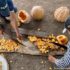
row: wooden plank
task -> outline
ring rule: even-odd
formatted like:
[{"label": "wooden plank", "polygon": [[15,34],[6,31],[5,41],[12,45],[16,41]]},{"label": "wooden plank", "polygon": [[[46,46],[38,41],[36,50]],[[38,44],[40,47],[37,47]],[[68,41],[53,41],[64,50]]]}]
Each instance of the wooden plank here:
[{"label": "wooden plank", "polygon": [[[19,30],[20,34],[29,35],[33,35],[39,37],[47,37],[48,34],[49,36],[48,32],[43,31],[31,30],[26,29],[22,28],[19,28]],[[13,29],[12,32],[15,32]]]},{"label": "wooden plank", "polygon": [[[20,46],[20,48],[18,50],[14,51],[10,51],[0,50],[0,53],[3,53],[1,52],[6,53],[19,53],[32,55],[37,55],[48,56],[49,54],[52,55],[64,55],[65,51],[64,52],[60,51],[50,51],[49,53],[45,54],[41,54],[41,53],[38,49],[34,47],[30,47]],[[32,50],[33,49],[35,50]]]},{"label": "wooden plank", "polygon": [[[15,50],[11,51],[4,50],[0,49],[0,52],[5,52],[10,53],[11,52],[16,52],[25,54],[36,55],[42,55],[44,54],[41,54],[38,48],[27,39],[28,40],[24,40],[23,43],[25,46],[21,45],[20,46],[16,51]],[[49,55],[49,54],[54,55],[63,55],[64,53],[65,52],[57,51],[59,52],[55,51],[51,51],[48,53],[44,55]],[[9,39],[11,37],[7,37],[9,36],[5,34],[4,37]],[[2,39],[2,36],[1,37]]]}]

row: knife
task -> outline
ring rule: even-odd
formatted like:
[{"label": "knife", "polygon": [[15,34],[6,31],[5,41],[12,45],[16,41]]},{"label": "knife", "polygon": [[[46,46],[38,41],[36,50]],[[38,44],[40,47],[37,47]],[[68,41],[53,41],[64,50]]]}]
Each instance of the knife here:
[{"label": "knife", "polygon": [[23,45],[22,43],[18,41],[15,37],[8,34],[9,33],[5,33],[4,32],[3,37],[8,38],[12,40],[16,43]]},{"label": "knife", "polygon": [[10,39],[17,43],[23,45],[23,44],[16,39],[12,38]]},{"label": "knife", "polygon": [[11,36],[11,39],[17,43],[18,43],[26,47],[32,48],[30,47],[34,47],[36,46],[27,39],[23,39],[21,42],[17,39],[14,39],[16,38]]},{"label": "knife", "polygon": [[61,46],[63,48],[66,50],[67,50],[67,47],[64,45],[62,45],[58,43],[52,42],[54,44],[60,47],[59,48],[60,50]]}]

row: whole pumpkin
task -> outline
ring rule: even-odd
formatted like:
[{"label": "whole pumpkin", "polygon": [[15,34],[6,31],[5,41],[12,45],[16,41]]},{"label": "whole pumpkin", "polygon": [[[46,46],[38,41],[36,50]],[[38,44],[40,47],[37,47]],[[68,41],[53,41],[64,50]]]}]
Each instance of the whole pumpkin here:
[{"label": "whole pumpkin", "polygon": [[61,22],[65,22],[69,15],[69,9],[66,7],[60,7],[56,9],[54,13],[54,17],[57,21]]},{"label": "whole pumpkin", "polygon": [[64,35],[59,35],[56,37],[59,43],[64,45],[67,44],[68,40],[68,38]]},{"label": "whole pumpkin", "polygon": [[30,15],[24,10],[19,10],[18,15],[18,20],[22,23],[29,23],[30,19]]},{"label": "whole pumpkin", "polygon": [[38,20],[42,20],[44,17],[44,12],[45,14],[44,9],[42,6],[34,6],[31,11],[31,15],[33,19]]}]

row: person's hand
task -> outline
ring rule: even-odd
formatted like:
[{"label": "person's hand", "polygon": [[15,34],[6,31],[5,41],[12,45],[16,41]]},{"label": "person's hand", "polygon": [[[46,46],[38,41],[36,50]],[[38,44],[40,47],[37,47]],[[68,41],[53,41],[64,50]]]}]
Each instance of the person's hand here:
[{"label": "person's hand", "polygon": [[54,63],[56,59],[56,58],[51,55],[49,55],[48,58],[49,61]]},{"label": "person's hand", "polygon": [[20,42],[22,42],[23,38],[24,37],[20,34],[17,35],[17,40]]}]

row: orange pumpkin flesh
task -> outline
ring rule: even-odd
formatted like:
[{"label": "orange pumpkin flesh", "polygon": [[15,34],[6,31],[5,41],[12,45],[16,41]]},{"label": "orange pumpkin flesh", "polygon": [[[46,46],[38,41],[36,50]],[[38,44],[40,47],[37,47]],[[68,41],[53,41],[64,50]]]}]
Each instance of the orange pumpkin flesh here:
[{"label": "orange pumpkin flesh", "polygon": [[60,35],[56,37],[58,38],[57,39],[60,44],[64,44],[64,45],[68,42],[68,38],[64,35]]},{"label": "orange pumpkin flesh", "polygon": [[48,38],[44,38],[33,36],[28,36],[29,41],[36,45],[41,53],[45,54],[49,52],[49,48],[52,50],[58,49],[54,47],[56,46],[50,42],[54,42],[52,41],[57,42],[56,38],[53,34],[48,36],[46,37]]},{"label": "orange pumpkin flesh", "polygon": [[19,16],[21,19],[21,20],[25,20],[26,18],[26,16],[23,11],[20,11]]},{"label": "orange pumpkin flesh", "polygon": [[30,15],[26,12],[28,11],[22,10],[21,9],[18,13],[18,18],[19,22],[24,23],[25,23],[25,24],[30,22]]},{"label": "orange pumpkin flesh", "polygon": [[15,42],[14,41],[10,39],[6,39],[2,38],[1,40],[0,38],[0,50],[3,50],[11,52],[12,51],[17,51],[15,50],[19,49],[20,45]]}]

